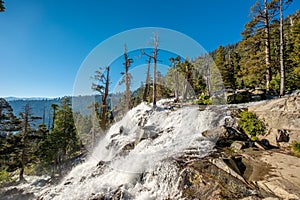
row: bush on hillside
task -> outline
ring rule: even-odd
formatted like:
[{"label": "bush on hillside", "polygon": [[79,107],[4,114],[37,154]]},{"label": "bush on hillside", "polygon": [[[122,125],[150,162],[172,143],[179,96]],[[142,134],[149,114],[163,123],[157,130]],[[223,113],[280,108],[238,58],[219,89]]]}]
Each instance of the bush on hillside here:
[{"label": "bush on hillside", "polygon": [[252,136],[263,135],[265,134],[266,127],[265,127],[264,123],[260,120],[258,118],[255,114],[247,111],[244,111],[240,113],[240,118],[238,122],[239,127],[247,134]]}]

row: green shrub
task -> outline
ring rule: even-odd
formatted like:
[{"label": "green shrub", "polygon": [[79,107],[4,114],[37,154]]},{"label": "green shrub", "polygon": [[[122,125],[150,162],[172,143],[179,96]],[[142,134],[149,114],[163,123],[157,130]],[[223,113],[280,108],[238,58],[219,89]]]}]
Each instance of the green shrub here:
[{"label": "green shrub", "polygon": [[11,180],[10,175],[6,168],[4,168],[0,170],[0,185]]},{"label": "green shrub", "polygon": [[259,120],[257,116],[253,113],[246,111],[244,111],[240,113],[240,118],[238,122],[239,127],[247,134],[253,136],[262,135],[266,134],[265,133],[266,128],[263,122]]},{"label": "green shrub", "polygon": [[292,148],[297,155],[300,155],[300,142],[296,142],[292,144]]},{"label": "green shrub", "polygon": [[211,105],[212,103],[210,97],[205,95],[200,95],[198,100],[195,102],[199,105]]},{"label": "green shrub", "polygon": [[251,136],[251,140],[254,141],[258,141],[258,140],[257,136]]}]

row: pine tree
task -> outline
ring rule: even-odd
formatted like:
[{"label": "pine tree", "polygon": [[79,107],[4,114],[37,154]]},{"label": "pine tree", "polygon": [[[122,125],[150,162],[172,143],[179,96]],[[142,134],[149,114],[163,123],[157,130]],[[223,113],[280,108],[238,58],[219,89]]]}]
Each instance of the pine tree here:
[{"label": "pine tree", "polygon": [[3,0],[0,0],[0,12],[4,12],[5,10],[5,8]]},{"label": "pine tree", "polygon": [[225,58],[226,54],[225,56],[224,48],[221,46],[220,45],[216,52],[216,54],[215,63],[220,71],[223,80],[224,86],[225,88],[230,89],[228,88],[235,89],[236,82],[235,77],[235,66],[234,60],[235,58],[233,57],[231,52],[228,53],[227,58],[226,60]]},{"label": "pine tree", "polygon": [[[108,106],[108,97],[109,93],[110,75],[110,68],[109,66],[105,68],[105,70],[104,72],[101,68],[95,72],[94,78],[97,82],[98,83],[93,83],[92,88],[94,90],[100,93],[102,99],[101,106],[101,117],[99,114],[100,121],[100,125],[102,129],[102,130],[106,130],[108,119],[107,120]],[[97,112],[97,108],[95,108],[96,110]]]},{"label": "pine tree", "polygon": [[289,66],[287,74],[289,74],[289,77],[287,77],[287,85],[291,91],[292,90],[299,89],[300,81],[300,30],[300,11],[298,10],[294,15],[290,17],[291,27],[289,39],[290,50],[289,52],[288,59],[290,62],[290,66]]},{"label": "pine tree", "polygon": [[61,103],[60,107],[57,111],[56,118],[54,122],[54,128],[48,138],[48,143],[45,148],[49,147],[52,148],[48,155],[45,155],[47,161],[53,160],[60,173],[60,166],[65,160],[74,156],[76,152],[80,150],[80,147],[78,135],[76,129],[74,122],[71,106],[70,100],[67,96],[61,99]]},{"label": "pine tree", "polygon": [[51,129],[52,131],[54,127],[54,123],[56,118],[56,112],[59,106],[56,104],[52,104],[51,107],[53,109],[52,118],[52,125]]},{"label": "pine tree", "polygon": [[270,88],[270,83],[272,76],[271,72],[271,68],[270,37],[270,25],[274,19],[275,14],[278,10],[278,2],[274,0],[270,2],[266,0],[260,1],[262,0],[257,0],[257,1],[251,9],[251,12],[253,16],[252,20],[248,23],[247,23],[245,27],[247,29],[241,34],[246,38],[247,38],[254,35],[259,32],[263,32],[264,36],[259,38],[264,40],[265,54],[265,66],[266,88],[268,92]]},{"label": "pine tree", "polygon": [[179,79],[178,68],[181,61],[179,60],[181,60],[180,56],[178,56],[175,58],[172,57],[169,59],[172,65],[172,70],[174,78],[174,83],[175,85],[174,90],[175,100],[173,101],[178,102],[179,100]]},{"label": "pine tree", "polygon": [[0,98],[0,170],[7,170],[11,171],[15,170],[15,162],[12,162],[13,157],[15,150],[14,146],[14,142],[13,138],[15,133],[19,131],[22,128],[20,127],[21,121],[14,115],[13,110],[9,103],[3,98]]},{"label": "pine tree", "polygon": [[34,163],[36,160],[34,154],[39,138],[36,134],[36,131],[32,127],[34,121],[42,118],[38,117],[32,116],[31,111],[29,104],[26,104],[24,108],[24,112],[20,113],[20,132],[13,134],[11,134],[7,140],[8,141],[7,146],[7,153],[9,153],[10,158],[8,164],[11,171],[16,169],[20,169],[19,176],[19,181],[24,181],[24,170],[26,166],[30,163]]},{"label": "pine tree", "polygon": [[237,73],[239,78],[238,80],[240,87],[245,87],[243,86],[250,87],[248,86],[259,87],[265,87],[266,83],[265,74],[265,64],[264,66],[265,60],[264,43],[262,39],[260,38],[264,38],[263,33],[258,33],[254,35],[249,37],[244,38],[238,45],[237,50],[239,53],[240,59],[239,66],[240,64],[240,69]]},{"label": "pine tree", "polygon": [[188,92],[190,91],[190,85],[192,82],[192,73],[194,69],[194,65],[190,62],[188,58],[187,57],[184,61],[179,64],[179,69],[182,74],[184,78],[183,82],[183,86],[182,95],[183,101],[186,101],[187,99]]},{"label": "pine tree", "polygon": [[13,109],[12,108],[9,104],[4,98],[0,98],[0,135],[1,137],[5,137],[8,133],[18,131],[20,122],[13,113]]}]

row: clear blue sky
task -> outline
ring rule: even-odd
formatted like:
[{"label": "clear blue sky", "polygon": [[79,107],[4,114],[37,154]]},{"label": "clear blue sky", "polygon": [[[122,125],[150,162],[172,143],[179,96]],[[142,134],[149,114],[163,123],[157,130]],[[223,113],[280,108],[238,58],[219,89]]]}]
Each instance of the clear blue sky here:
[{"label": "clear blue sky", "polygon": [[[85,1],[63,0],[5,0],[6,11],[0,14],[0,97],[14,96],[19,97],[56,97],[72,94],[74,81],[81,64],[94,47],[107,38],[126,30],[143,27],[161,27],[175,30],[184,33],[197,41],[208,51],[213,50],[219,46],[234,43],[241,39],[240,33],[249,20],[248,16],[250,8],[256,0],[233,0],[229,1],[221,0],[188,0],[184,1],[168,0],[154,0],[148,1],[134,0],[128,1],[104,0],[89,0]],[[293,12],[300,8],[300,1],[296,0],[285,14]]]}]

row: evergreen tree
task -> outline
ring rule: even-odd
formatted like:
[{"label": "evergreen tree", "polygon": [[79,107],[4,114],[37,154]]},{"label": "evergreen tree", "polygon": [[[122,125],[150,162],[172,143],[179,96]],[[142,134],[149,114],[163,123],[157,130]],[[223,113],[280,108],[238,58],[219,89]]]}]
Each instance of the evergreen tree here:
[{"label": "evergreen tree", "polygon": [[18,132],[21,128],[20,125],[21,123],[19,119],[13,114],[13,110],[9,103],[3,98],[0,98],[0,170],[12,171],[16,169],[15,164],[15,162],[13,162],[13,157],[12,156],[15,151],[13,136],[14,138],[14,133]]},{"label": "evergreen tree", "polygon": [[40,117],[32,116],[31,112],[31,108],[29,104],[26,104],[23,113],[20,113],[21,127],[22,127],[21,131],[17,134],[16,133],[16,137],[20,137],[20,139],[16,146],[18,147],[19,151],[17,154],[16,158],[20,161],[19,167],[20,169],[19,180],[22,181],[24,180],[24,172],[25,166],[29,163],[34,162],[35,158],[34,157],[34,153],[36,149],[37,141],[40,139],[36,132],[32,127],[32,123],[36,120],[38,120],[42,118]]},{"label": "evergreen tree", "polygon": [[52,131],[54,127],[54,123],[56,118],[56,112],[59,106],[56,104],[52,104],[51,107],[53,109],[52,120],[52,125],[51,129]]},{"label": "evergreen tree", "polygon": [[233,57],[231,52],[228,53],[227,60],[225,59],[225,55],[224,48],[221,46],[220,45],[216,52],[216,54],[215,63],[220,71],[223,80],[224,86],[224,87],[228,89],[228,88],[235,89],[236,82],[235,79],[235,64],[237,63],[234,63],[236,58]]},{"label": "evergreen tree", "polygon": [[290,29],[289,35],[287,39],[288,42],[287,47],[288,45],[286,52],[287,61],[289,65],[286,68],[286,76],[287,74],[286,81],[286,85],[288,90],[292,90],[299,89],[300,81],[300,11],[298,10],[295,14],[289,17]]},{"label": "evergreen tree", "polygon": [[190,91],[190,87],[192,82],[192,76],[194,68],[194,65],[190,62],[188,58],[187,57],[184,61],[184,62],[179,63],[179,69],[182,74],[184,78],[183,82],[183,86],[182,97],[184,101],[187,99],[188,92]]},{"label": "evergreen tree", "polygon": [[34,155],[37,145],[40,139],[37,135],[35,130],[32,127],[34,121],[41,118],[32,116],[30,111],[31,109],[29,105],[30,104],[26,104],[24,108],[24,112],[20,113],[19,126],[19,131],[17,132],[7,134],[5,139],[0,149],[1,153],[1,163],[8,168],[8,171],[14,171],[19,168],[19,180],[24,182],[24,171],[25,167],[29,164],[36,163],[37,161]]},{"label": "evergreen tree", "polygon": [[174,90],[175,100],[173,101],[178,102],[179,100],[179,78],[178,69],[180,62],[181,59],[180,56],[178,56],[175,58],[172,57],[169,59],[171,63],[173,69],[172,70],[174,78],[174,83],[175,85]]},{"label": "evergreen tree", "polygon": [[57,151],[62,153],[63,158],[70,158],[75,152],[79,150],[79,140],[74,122],[73,115],[71,107],[70,99],[67,97],[63,97],[65,98],[62,98],[60,107],[58,111],[57,112],[57,117],[54,123],[54,128],[52,133],[53,135],[57,135],[60,139],[59,146],[59,151]]},{"label": "evergreen tree", "polygon": [[270,83],[272,75],[271,74],[271,68],[270,37],[270,25],[274,19],[275,14],[278,10],[278,2],[275,0],[273,0],[269,2],[267,0],[263,0],[263,3],[261,0],[257,0],[253,7],[251,8],[251,12],[253,16],[252,20],[248,23],[247,23],[245,27],[247,29],[241,34],[246,38],[247,38],[254,35],[259,32],[262,32],[265,36],[258,38],[264,41],[265,53],[265,68],[266,86],[267,92],[270,88]]},{"label": "evergreen tree", "polygon": [[61,174],[62,165],[66,160],[74,156],[80,149],[80,145],[78,135],[75,127],[71,105],[70,100],[67,96],[61,99],[61,104],[59,108],[56,113],[56,118],[54,122],[54,127],[51,133],[47,135],[45,140],[40,146],[39,152],[41,152],[40,156],[44,164],[48,165],[51,164],[53,165],[53,171],[57,171]]},{"label": "evergreen tree", "polygon": [[13,109],[12,108],[9,104],[4,98],[0,98],[0,137],[5,137],[8,133],[18,131],[20,122],[13,113]]},{"label": "evergreen tree", "polygon": [[[105,68],[105,70],[104,72],[101,68],[95,72],[94,78],[97,82],[98,83],[93,83],[92,88],[94,90],[100,93],[102,99],[101,106],[101,113],[98,117],[100,118],[100,125],[103,131],[104,130],[105,130],[107,126],[108,118],[107,119],[108,107],[108,97],[109,93],[110,75],[110,68],[109,66]],[[97,113],[98,111],[97,106],[95,109]]]},{"label": "evergreen tree", "polygon": [[252,86],[259,87],[265,87],[266,83],[265,74],[265,70],[264,59],[265,55],[264,48],[264,44],[262,40],[260,39],[264,37],[262,33],[258,33],[254,35],[243,39],[238,45],[237,50],[239,52],[240,60],[239,64],[241,69],[237,72],[239,78],[238,82],[241,87],[247,86],[246,87]]},{"label": "evergreen tree", "polygon": [[5,8],[3,0],[0,0],[0,12],[4,12],[5,10]]}]

